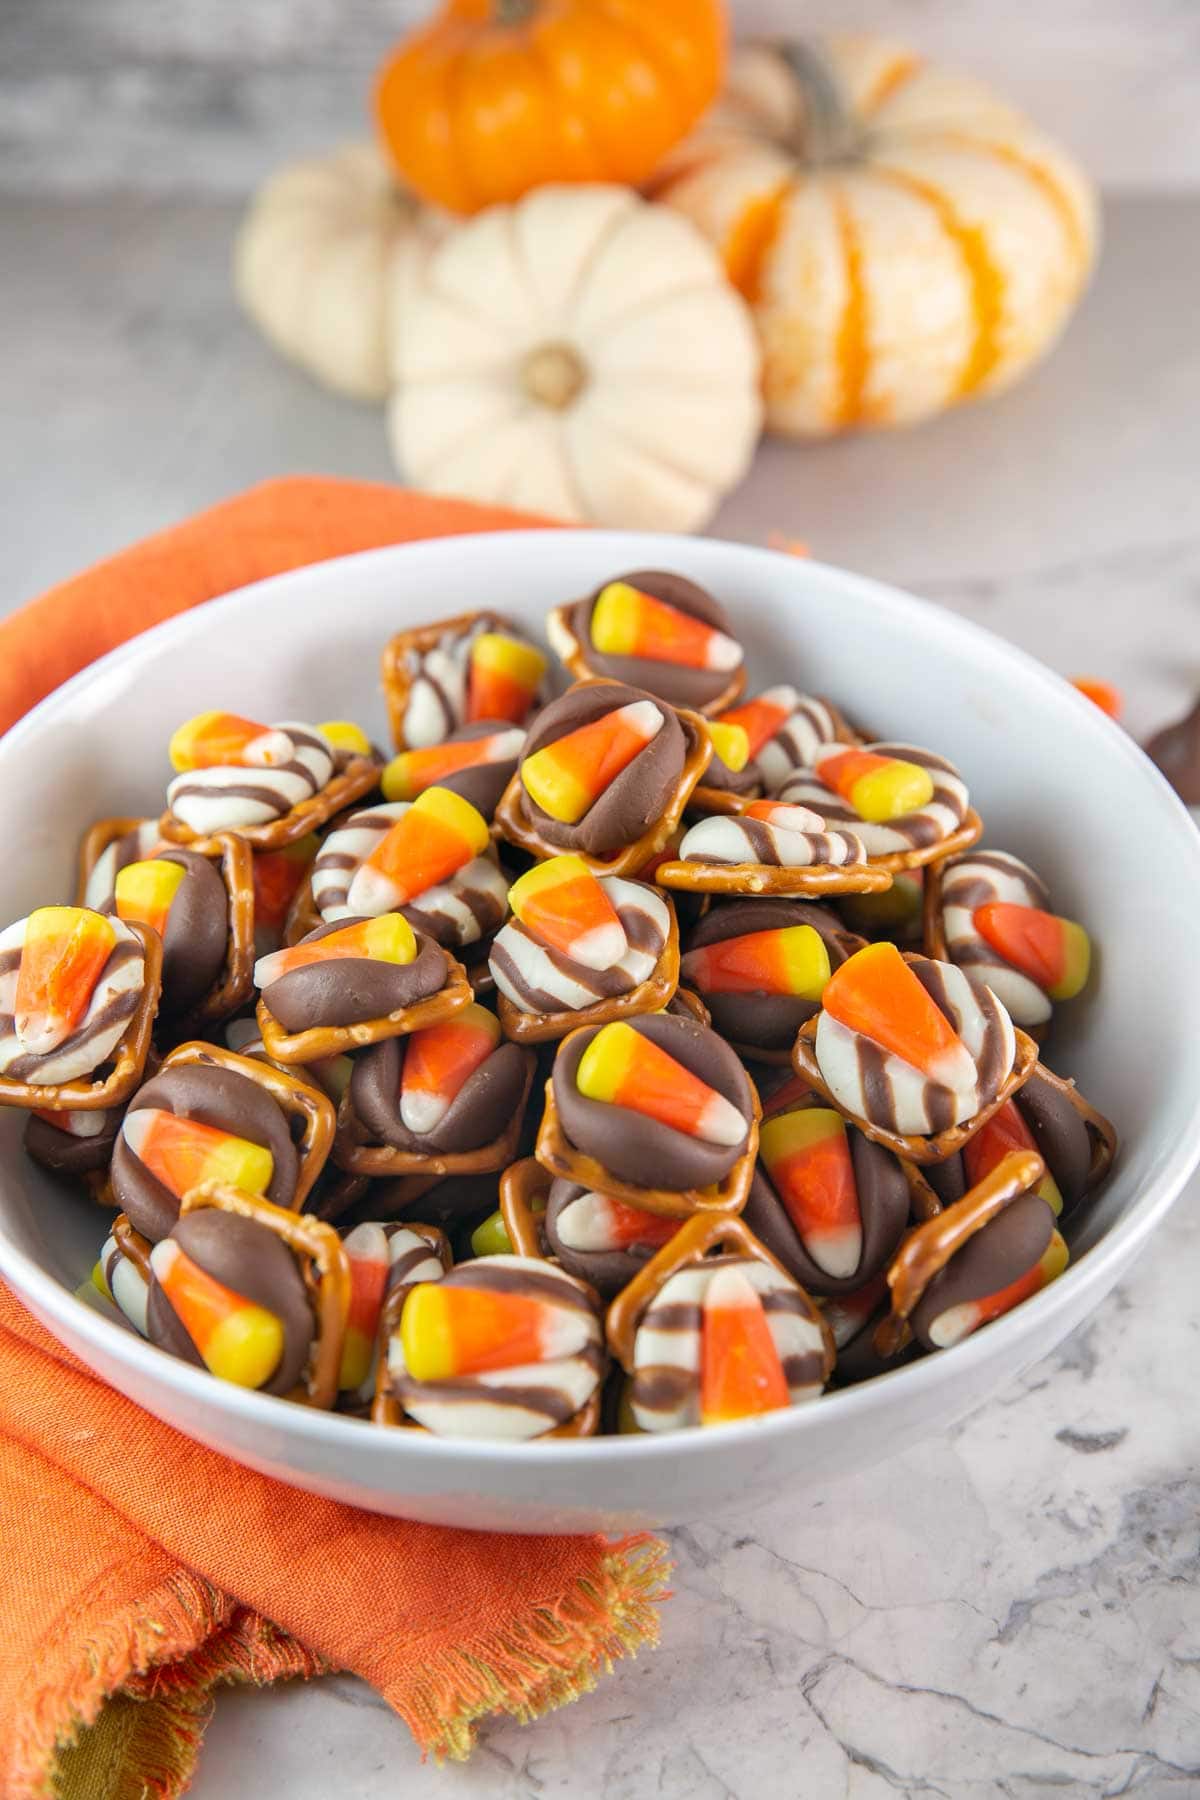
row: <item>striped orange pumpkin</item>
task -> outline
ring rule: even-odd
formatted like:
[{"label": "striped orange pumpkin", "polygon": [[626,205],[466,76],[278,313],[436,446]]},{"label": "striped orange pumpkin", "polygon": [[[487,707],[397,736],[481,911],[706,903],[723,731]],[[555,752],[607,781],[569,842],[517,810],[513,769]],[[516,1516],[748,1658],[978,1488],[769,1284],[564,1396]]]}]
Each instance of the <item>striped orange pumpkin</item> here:
[{"label": "striped orange pumpkin", "polygon": [[729,277],[751,304],[762,341],[768,427],[784,434],[817,437],[857,427],[908,424],[970,397],[997,392],[1010,384],[1052,346],[1085,284],[1097,249],[1097,201],[1084,175],[1060,148],[973,79],[946,72],[887,40],[848,36],[809,46],[748,46],[735,54],[723,99],[655,175],[653,192],[692,219],[721,251]]}]

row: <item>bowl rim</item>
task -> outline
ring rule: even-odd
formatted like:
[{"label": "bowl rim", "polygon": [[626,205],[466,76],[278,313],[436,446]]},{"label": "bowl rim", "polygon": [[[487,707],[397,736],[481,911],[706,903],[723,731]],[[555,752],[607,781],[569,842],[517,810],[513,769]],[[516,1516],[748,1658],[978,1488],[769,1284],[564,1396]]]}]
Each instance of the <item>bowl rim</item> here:
[{"label": "bowl rim", "polygon": [[[796,1406],[713,1430],[696,1427],[665,1433],[519,1442],[457,1439],[412,1431],[384,1431],[350,1415],[320,1411],[224,1383],[159,1349],[77,1299],[75,1293],[0,1232],[0,1273],[43,1319],[58,1324],[107,1359],[173,1391],[181,1400],[269,1428],[286,1423],[288,1435],[328,1449],[365,1447],[402,1469],[406,1459],[511,1469],[630,1458],[691,1462],[720,1447],[758,1446],[780,1434],[822,1431],[843,1420],[849,1426],[880,1406],[927,1394],[986,1363],[1002,1361],[1008,1348],[1030,1338],[1035,1321],[1070,1308],[1082,1317],[1114,1282],[1113,1265],[1127,1266],[1171,1207],[1200,1161],[1200,1131],[1170,1147],[1154,1178],[1079,1261],[1072,1262],[1062,1277],[954,1348],[953,1357],[928,1356],[822,1397],[820,1404]],[[612,545],[620,557],[628,546],[646,568],[671,558],[700,562],[732,552],[749,566],[789,562],[828,590],[838,590],[926,629],[932,614],[944,636],[1008,664],[1056,705],[1070,704],[1104,750],[1135,767],[1150,802],[1162,815],[1200,887],[1200,832],[1167,780],[1133,740],[1067,681],[1027,652],[986,627],[880,580],[807,558],[798,564],[788,553],[718,538],[695,538],[666,533],[537,527],[473,533],[393,544],[300,566],[257,580],[158,622],[98,658],[47,695],[0,737],[0,771],[10,750],[70,708],[75,695],[105,672],[137,658],[151,647],[206,626],[278,589],[319,587],[333,569],[348,574],[452,556],[521,557],[550,534],[570,538],[584,553]]]}]

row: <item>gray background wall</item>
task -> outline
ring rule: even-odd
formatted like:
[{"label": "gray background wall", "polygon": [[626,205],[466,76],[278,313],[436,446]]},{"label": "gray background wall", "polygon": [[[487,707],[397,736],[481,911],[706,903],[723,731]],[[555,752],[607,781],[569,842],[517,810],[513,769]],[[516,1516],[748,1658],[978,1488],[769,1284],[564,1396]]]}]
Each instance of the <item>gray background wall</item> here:
[{"label": "gray background wall", "polygon": [[[362,131],[370,71],[399,28],[430,11],[429,0],[0,0],[0,188],[25,193],[133,189],[240,194],[280,159]],[[737,30],[747,32],[860,28],[887,32],[984,75],[1072,145],[1107,187],[1181,187],[1200,185],[1200,0],[805,0],[733,0]]]}]

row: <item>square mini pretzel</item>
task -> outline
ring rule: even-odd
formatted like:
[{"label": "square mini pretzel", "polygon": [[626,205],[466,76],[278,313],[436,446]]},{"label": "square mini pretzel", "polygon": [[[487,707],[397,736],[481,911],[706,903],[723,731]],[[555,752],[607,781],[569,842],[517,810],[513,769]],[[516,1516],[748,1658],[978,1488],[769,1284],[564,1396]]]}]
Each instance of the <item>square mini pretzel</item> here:
[{"label": "square mini pretzel", "polygon": [[[672,710],[682,726],[688,746],[676,790],[662,815],[636,840],[606,859],[576,850],[582,861],[598,875],[634,876],[665,847],[681,819],[688,800],[711,759],[712,747],[703,718],[695,712],[676,708]],[[541,861],[563,853],[562,846],[551,843],[526,815],[524,803],[525,794],[519,766],[494,811],[494,829],[497,835]],[[583,682],[582,686],[619,685],[601,677]]]},{"label": "square mini pretzel", "polygon": [[532,1156],[511,1165],[502,1175],[499,1186],[499,1208],[513,1249],[517,1254],[535,1259],[544,1259],[546,1254],[537,1213],[537,1202],[541,1202],[540,1211],[544,1213],[553,1178]]},{"label": "square mini pretzel", "polygon": [[243,1056],[209,1042],[192,1041],[180,1045],[163,1060],[162,1071],[181,1065],[208,1064],[245,1076],[270,1093],[289,1120],[300,1121],[300,1163],[293,1202],[294,1211],[299,1212],[331,1152],[336,1124],[333,1104],[321,1090],[265,1061]]},{"label": "square mini pretzel", "polygon": [[140,1084],[149,1053],[161,990],[162,942],[155,930],[132,922],[127,927],[142,943],[144,966],[142,991],[137,1006],[121,1039],[104,1060],[111,1065],[109,1074],[102,1081],[90,1081],[82,1077],[63,1083],[42,1085],[0,1078],[0,1105],[47,1111],[94,1111],[123,1104]]},{"label": "square mini pretzel", "polygon": [[671,1217],[688,1218],[695,1214],[726,1216],[740,1213],[748,1196],[757,1157],[761,1104],[753,1082],[749,1083],[753,1104],[746,1148],[719,1184],[705,1189],[692,1188],[677,1191],[639,1186],[614,1177],[597,1159],[577,1149],[566,1137],[560,1122],[551,1077],[546,1084],[546,1104],[535,1148],[535,1158],[549,1173],[609,1195],[643,1211]]},{"label": "square mini pretzel", "polygon": [[[633,1373],[635,1340],[642,1315],[667,1280],[685,1266],[705,1260],[713,1249],[721,1248],[762,1262],[785,1278],[789,1285],[804,1291],[774,1254],[756,1237],[741,1218],[709,1215],[692,1217],[665,1243],[608,1306],[606,1333],[610,1353],[628,1375]],[[833,1370],[835,1355],[832,1333],[819,1308],[811,1308],[820,1327],[824,1354],[822,1386]]]},{"label": "square mini pretzel", "polygon": [[832,1094],[821,1073],[815,1051],[815,1039],[819,1015],[801,1027],[792,1052],[792,1065],[796,1073],[827,1100],[828,1104],[869,1138],[893,1151],[901,1160],[921,1165],[941,1162],[958,1150],[1028,1081],[1038,1063],[1038,1047],[1026,1033],[1014,1026],[1016,1053],[1014,1063],[994,1099],[969,1119],[927,1137],[903,1134],[886,1127],[880,1127],[848,1111]]},{"label": "square mini pretzel", "polygon": [[343,1342],[350,1301],[351,1274],[349,1261],[336,1228],[310,1215],[299,1215],[229,1184],[212,1181],[191,1190],[181,1199],[180,1217],[207,1209],[218,1210],[262,1224],[285,1243],[299,1260],[316,1321],[316,1337],[304,1389],[288,1396],[323,1410],[331,1409],[337,1394]]},{"label": "square mini pretzel", "polygon": [[526,1068],[521,1095],[511,1120],[499,1136],[476,1150],[459,1152],[409,1152],[390,1145],[366,1143],[362,1124],[354,1110],[349,1091],[342,1098],[337,1117],[337,1131],[332,1158],[338,1167],[350,1173],[376,1177],[403,1176],[428,1176],[437,1181],[448,1175],[487,1173],[507,1167],[515,1157],[536,1065],[534,1054],[525,1050]]},{"label": "square mini pretzel", "polygon": [[381,655],[381,677],[393,743],[398,752],[407,748],[403,728],[413,678],[407,659],[410,651],[422,656],[435,649],[444,636],[465,634],[477,620],[486,615],[481,609],[446,618],[426,626],[396,632],[387,642]]},{"label": "square mini pretzel", "polygon": [[[334,773],[324,787],[296,805],[280,817],[257,824],[239,827],[237,834],[256,850],[281,849],[305,836],[372,791],[379,783],[382,765],[373,758],[359,755],[352,758],[341,771]],[[208,854],[212,852],[215,834],[196,833],[166,810],[159,819],[159,831],[166,842]]]},{"label": "square mini pretzel", "polygon": [[680,950],[678,924],[673,906],[668,899],[668,935],[655,967],[645,979],[627,992],[598,1000],[586,1008],[542,1013],[529,1013],[516,1006],[501,992],[497,992],[497,1009],[502,1029],[506,1037],[517,1043],[540,1043],[559,1040],[578,1027],[599,1024],[665,1009],[676,994],[679,982]]},{"label": "square mini pretzel", "polygon": [[288,1033],[275,1017],[263,996],[257,1003],[256,1017],[267,1054],[278,1063],[299,1065],[362,1048],[388,1038],[402,1036],[441,1022],[471,1002],[474,994],[465,970],[442,946],[437,946],[446,960],[445,984],[435,993],[422,1000],[378,1018],[344,1026],[315,1026],[296,1033]]},{"label": "square mini pretzel", "polygon": [[86,892],[91,873],[105,851],[116,841],[149,821],[141,817],[111,817],[95,821],[82,840],[79,851],[75,905],[86,906]]}]

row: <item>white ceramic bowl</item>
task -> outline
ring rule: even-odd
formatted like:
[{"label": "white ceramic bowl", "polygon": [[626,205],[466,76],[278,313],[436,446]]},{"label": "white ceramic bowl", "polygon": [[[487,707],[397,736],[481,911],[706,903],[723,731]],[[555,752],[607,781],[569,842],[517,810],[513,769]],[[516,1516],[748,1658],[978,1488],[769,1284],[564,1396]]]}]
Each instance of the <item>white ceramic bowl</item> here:
[{"label": "white ceramic bowl", "polygon": [[720,1430],[503,1447],[383,1430],[233,1388],[165,1355],[73,1299],[104,1237],[105,1215],[47,1181],[20,1153],[21,1114],[0,1118],[0,1270],[49,1328],[99,1374],[188,1435],[285,1481],[387,1513],[472,1527],[565,1530],[677,1523],[733,1509],[875,1463],[957,1419],[1055,1345],[1122,1276],[1200,1159],[1200,1051],[1196,901],[1200,891],[1200,838],[1170,789],[1130,740],[1059,678],[991,634],[875,582],[741,545],[642,534],[570,531],[485,535],[384,550],[309,568],[258,584],[144,634],[56,692],[0,742],[0,834],[10,850],[3,922],[72,893],[75,844],[101,815],[157,811],[167,771],[164,746],[179,719],[212,705],[267,719],[353,717],[384,738],[378,653],[389,632],[486,603],[538,629],[548,606],[637,565],[680,569],[724,600],[749,651],[752,681],[787,679],[832,697],[882,736],[928,744],[960,765],[987,825],[987,841],[1026,856],[1047,878],[1059,909],[1086,921],[1098,950],[1092,987],[1056,1030],[1056,1061],[1119,1126],[1123,1145],[1115,1174],[1077,1238],[1071,1269],[1051,1287],[955,1349],[802,1408]]}]

